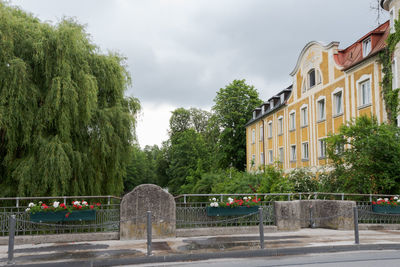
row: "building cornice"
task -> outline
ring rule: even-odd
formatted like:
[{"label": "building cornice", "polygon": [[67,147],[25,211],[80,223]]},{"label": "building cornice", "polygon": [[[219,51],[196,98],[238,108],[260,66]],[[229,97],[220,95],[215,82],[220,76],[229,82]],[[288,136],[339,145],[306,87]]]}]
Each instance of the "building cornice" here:
[{"label": "building cornice", "polygon": [[329,49],[335,46],[339,46],[339,42],[336,42],[334,41],[328,44],[323,43],[323,42],[316,41],[312,41],[308,43],[307,43],[303,49],[302,50],[299,56],[295,67],[291,73],[289,74],[292,76],[294,76],[297,72],[300,66],[300,64],[304,55],[309,48],[314,45],[318,45],[324,48],[325,49]]}]

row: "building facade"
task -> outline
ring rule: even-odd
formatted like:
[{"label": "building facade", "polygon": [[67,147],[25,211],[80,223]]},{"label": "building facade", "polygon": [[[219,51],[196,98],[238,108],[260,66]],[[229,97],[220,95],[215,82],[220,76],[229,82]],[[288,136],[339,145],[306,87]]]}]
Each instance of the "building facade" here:
[{"label": "building facade", "polygon": [[[326,45],[315,41],[308,43],[303,49],[300,54],[295,67],[290,74],[293,78],[293,84],[268,100],[254,110],[252,119],[246,124],[246,135],[247,171],[257,171],[261,166],[280,162],[286,171],[297,167],[312,167],[317,171],[322,166],[326,164],[326,149],[325,138],[331,133],[337,133],[340,126],[347,121],[362,115],[375,116],[380,123],[387,120],[380,82],[382,81],[382,66],[379,60],[379,53],[385,46],[387,37],[394,29],[393,24],[400,8],[400,0],[383,0],[380,5],[390,13],[391,19],[363,36],[355,43],[344,49],[339,49],[339,43],[335,42]],[[400,61],[400,49],[396,49],[392,65],[394,89],[399,87],[399,70],[397,66]]]}]

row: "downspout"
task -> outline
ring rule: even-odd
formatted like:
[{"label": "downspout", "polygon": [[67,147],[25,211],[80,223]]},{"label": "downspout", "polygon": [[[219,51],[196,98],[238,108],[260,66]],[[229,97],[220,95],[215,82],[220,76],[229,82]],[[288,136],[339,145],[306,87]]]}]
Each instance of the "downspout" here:
[{"label": "downspout", "polygon": [[263,169],[266,165],[266,158],[265,143],[264,145],[265,140],[264,136],[265,128],[265,123],[263,118],[262,120],[263,129],[262,136],[262,140],[263,152],[264,162],[263,166],[264,164]]}]

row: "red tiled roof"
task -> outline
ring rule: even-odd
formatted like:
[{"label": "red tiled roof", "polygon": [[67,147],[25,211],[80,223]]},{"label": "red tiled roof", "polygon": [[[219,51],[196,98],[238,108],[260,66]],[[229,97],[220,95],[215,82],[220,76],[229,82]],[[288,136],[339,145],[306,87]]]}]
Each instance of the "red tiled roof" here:
[{"label": "red tiled roof", "polygon": [[[338,53],[334,55],[334,59],[337,64],[342,67],[342,70],[346,70],[368,58],[374,55],[383,49],[386,45],[386,40],[390,32],[389,21],[387,21],[375,29],[365,35],[356,42],[347,48],[342,50],[338,50]],[[371,52],[365,57],[363,57],[362,48],[362,41],[371,36]]]}]

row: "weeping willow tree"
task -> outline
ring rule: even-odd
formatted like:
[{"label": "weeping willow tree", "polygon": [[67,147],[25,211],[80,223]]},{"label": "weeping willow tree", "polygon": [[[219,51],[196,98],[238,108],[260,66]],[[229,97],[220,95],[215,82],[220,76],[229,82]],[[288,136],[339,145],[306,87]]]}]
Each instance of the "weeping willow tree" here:
[{"label": "weeping willow tree", "polygon": [[130,146],[134,140],[135,115],[140,107],[137,99],[124,97],[124,93],[130,83],[130,77],[124,64],[124,58],[116,54],[102,54],[90,40],[83,26],[70,19],[65,19],[55,25],[41,22],[33,16],[0,1],[0,187],[0,195],[5,196],[79,195],[120,194],[123,190],[123,178],[129,158]]}]

